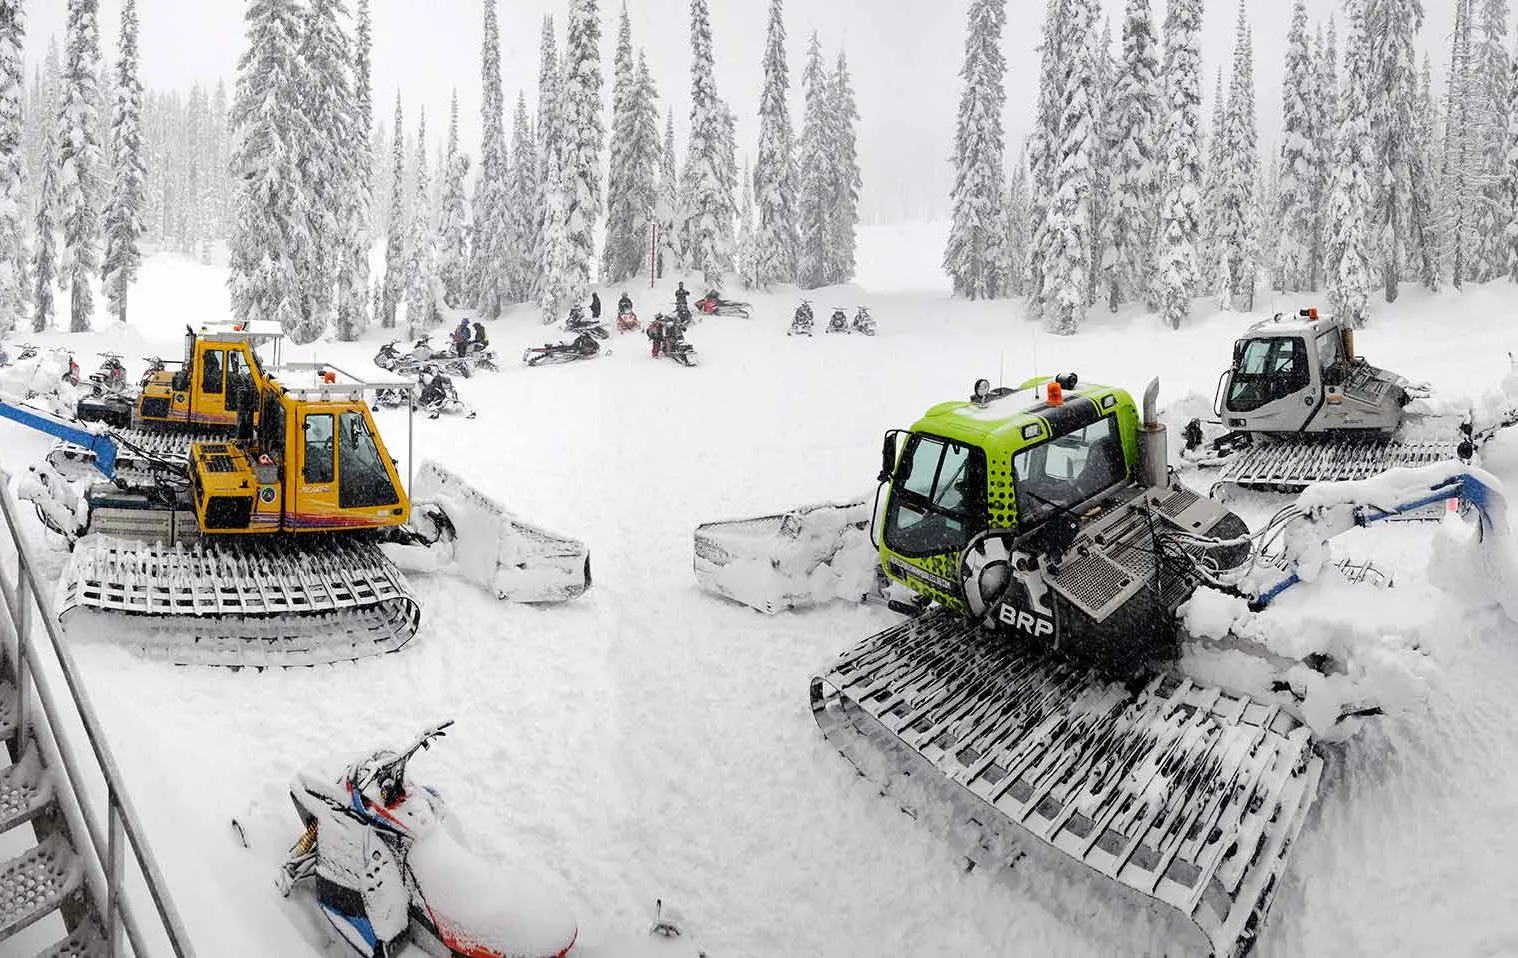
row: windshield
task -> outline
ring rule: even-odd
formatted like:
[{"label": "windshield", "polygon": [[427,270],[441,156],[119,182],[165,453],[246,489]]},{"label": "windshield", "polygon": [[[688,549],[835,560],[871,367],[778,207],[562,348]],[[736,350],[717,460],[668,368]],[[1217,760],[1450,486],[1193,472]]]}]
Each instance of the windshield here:
[{"label": "windshield", "polygon": [[1227,409],[1237,412],[1250,412],[1276,400],[1287,397],[1307,387],[1310,380],[1306,344],[1300,337],[1272,337],[1248,340],[1236,346],[1231,381],[1228,388]]},{"label": "windshield", "polygon": [[892,496],[885,523],[885,543],[891,550],[908,557],[922,557],[959,551],[965,547],[971,534],[984,526],[985,453],[976,447],[924,434],[915,434],[908,441],[895,473]]},{"label": "windshield", "polygon": [[1071,509],[1127,480],[1128,474],[1123,452],[1120,433],[1115,415],[1108,416],[1067,434],[1020,451],[1013,458],[1019,525],[1035,523],[1062,509]]}]

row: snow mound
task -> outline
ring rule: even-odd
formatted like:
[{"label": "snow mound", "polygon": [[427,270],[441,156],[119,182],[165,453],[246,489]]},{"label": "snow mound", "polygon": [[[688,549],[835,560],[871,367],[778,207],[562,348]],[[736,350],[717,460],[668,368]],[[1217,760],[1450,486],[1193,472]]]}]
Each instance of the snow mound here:
[{"label": "snow mound", "polygon": [[73,418],[79,401],[88,391],[68,383],[64,377],[69,373],[69,354],[62,350],[55,350],[22,360],[0,369],[0,395],[23,401],[59,416]]},{"label": "snow mound", "polygon": [[836,599],[856,601],[874,589],[878,556],[869,534],[870,504],[867,499],[848,503],[818,505],[775,516],[704,524],[695,531],[695,570],[699,582],[708,589],[769,613],[824,603]]}]

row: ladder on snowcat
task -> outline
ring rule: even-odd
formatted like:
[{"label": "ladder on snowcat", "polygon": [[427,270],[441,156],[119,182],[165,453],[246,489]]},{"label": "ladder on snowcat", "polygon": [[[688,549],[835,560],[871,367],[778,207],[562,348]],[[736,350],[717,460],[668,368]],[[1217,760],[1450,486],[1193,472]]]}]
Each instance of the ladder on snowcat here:
[{"label": "ladder on snowcat", "polygon": [[[115,762],[46,595],[39,591],[35,563],[16,521],[16,504],[0,471],[0,508],[6,534],[0,541],[0,703],[0,738],[8,764],[0,768],[0,953],[41,958],[108,958],[168,955],[190,958],[195,954]],[[152,910],[145,910],[137,893],[145,888]],[[60,677],[66,687],[66,699],[54,690]],[[89,745],[82,757],[75,744]]]}]

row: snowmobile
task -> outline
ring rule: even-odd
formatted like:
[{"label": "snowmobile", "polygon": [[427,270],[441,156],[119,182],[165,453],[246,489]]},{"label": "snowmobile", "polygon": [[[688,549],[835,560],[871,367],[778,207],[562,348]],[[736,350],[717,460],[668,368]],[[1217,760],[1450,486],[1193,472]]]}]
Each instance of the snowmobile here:
[{"label": "snowmobile", "polygon": [[487,344],[476,341],[471,341],[462,360],[466,366],[492,372],[499,372],[496,351]]},{"label": "snowmobile", "polygon": [[611,355],[611,349],[601,347],[601,340],[608,338],[604,327],[593,326],[582,329],[573,340],[525,349],[523,356],[524,365],[531,366],[561,364]]},{"label": "snowmobile", "polygon": [[[412,782],[407,775],[410,760],[447,732],[451,719],[425,730],[403,751],[383,749],[359,756],[341,768],[313,764],[299,771],[288,789],[304,831],[280,869],[275,883],[283,896],[308,892],[337,935],[363,958],[391,958],[412,943],[425,953],[456,958],[559,958],[581,954],[578,921],[567,904],[543,889],[527,867],[504,868],[481,861],[469,848],[467,838],[437,789]],[[661,901],[646,935],[616,944],[616,955],[632,958],[696,958],[705,954],[687,941],[678,923],[664,914]]]},{"label": "snowmobile", "polygon": [[420,380],[421,390],[417,400],[417,408],[425,410],[431,419],[438,419],[442,413],[462,413],[466,419],[475,419],[476,411],[461,400],[450,376],[443,372],[429,367],[421,373]]},{"label": "snowmobile", "polygon": [[792,322],[788,331],[788,335],[800,335],[813,336],[813,312],[809,301],[803,300],[794,313]]},{"label": "snowmobile", "polygon": [[1500,429],[1518,423],[1518,397],[1508,397],[1507,408],[1453,416],[1424,414],[1432,398],[1430,388],[1373,366],[1355,352],[1354,331],[1340,320],[1309,307],[1290,319],[1280,315],[1255,323],[1234,345],[1232,365],[1220,378],[1214,404],[1215,423],[1192,419],[1183,430],[1186,460],[1200,467],[1222,467],[1211,491],[1217,493],[1238,488],[1295,493],[1313,483],[1364,479],[1398,466],[1415,466],[1456,458],[1467,460]]},{"label": "snowmobile", "polygon": [[864,306],[858,306],[851,324],[851,330],[867,336],[874,336],[877,332],[877,325],[870,312],[869,308]]},{"label": "snowmobile", "polygon": [[[415,370],[419,371],[431,367],[439,367],[449,373],[468,379],[472,374],[472,366],[464,357],[460,357],[453,348],[437,349],[432,346],[430,337],[424,336],[414,343],[410,355]],[[403,372],[403,368],[399,367],[394,371]]]},{"label": "snowmobile", "polygon": [[100,353],[104,360],[99,370],[89,376],[89,393],[78,400],[75,413],[82,421],[100,421],[116,427],[126,427],[130,425],[137,394],[141,389],[131,390],[127,382],[126,370],[118,353]]},{"label": "snowmobile", "polygon": [[567,331],[574,332],[602,327],[601,321],[588,315],[583,306],[575,303],[571,308],[569,314],[562,327]]},{"label": "snowmobile", "polygon": [[742,318],[750,318],[751,304],[744,302],[730,301],[722,299],[716,290],[711,290],[705,297],[696,301],[695,306],[697,310],[707,315],[726,316],[734,316]]},{"label": "snowmobile", "polygon": [[126,387],[126,371],[119,354],[104,352],[99,354],[104,360],[99,370],[89,376],[92,395],[99,396],[109,393],[121,393]]},{"label": "snowmobile", "polygon": [[18,477],[17,495],[33,503],[42,522],[72,551],[57,589],[58,618],[179,663],[238,667],[304,665],[348,660],[400,649],[417,633],[421,612],[398,562],[420,571],[449,571],[507,600],[545,604],[573,599],[590,587],[588,552],[582,544],[527,524],[441,466],[424,460],[408,489],[381,439],[366,398],[378,388],[406,388],[411,384],[366,382],[330,366],[310,363],[282,367],[255,392],[244,385],[236,399],[238,430],[222,441],[193,443],[187,459],[156,458],[148,478],[132,481],[116,471],[121,435],[0,400],[0,415],[87,450],[103,482],[72,481],[41,465]]},{"label": "snowmobile", "polygon": [[651,354],[654,359],[663,356],[687,367],[692,367],[697,364],[695,348],[683,338],[688,324],[680,321],[679,317],[669,317],[661,313],[648,325],[646,333],[651,342]]},{"label": "snowmobile", "polygon": [[630,310],[623,312],[619,312],[616,322],[616,328],[619,334],[640,329],[641,325],[635,312]]},{"label": "snowmobile", "polygon": [[[845,578],[836,567],[871,557],[884,578],[917,599],[893,605],[909,618],[867,639],[812,677],[812,713],[828,739],[865,774],[900,781],[948,808],[948,830],[970,838],[970,863],[1005,868],[1026,853],[1049,863],[1074,859],[1114,882],[1125,900],[1169,905],[1202,934],[1212,955],[1237,956],[1247,951],[1265,918],[1317,790],[1323,766],[1314,731],[1362,721],[1380,706],[1346,701],[1325,717],[1298,665],[1242,636],[1183,635],[1177,613],[1204,590],[1264,611],[1285,590],[1317,573],[1332,535],[1455,497],[1476,506],[1485,555],[1514,566],[1505,505],[1493,478],[1452,461],[1365,484],[1318,487],[1256,534],[1228,509],[1175,481],[1167,461],[1166,429],[1156,415],[1157,381],[1145,392],[1143,416],[1123,390],[1079,383],[1073,374],[993,393],[980,382],[973,401],[939,403],[910,429],[885,433],[877,498],[749,520],[710,523],[696,529],[694,565],[703,588],[770,612],[803,604],[817,581]],[[1178,670],[1181,641],[1244,653],[1275,677],[1242,691],[1223,688]]]},{"label": "snowmobile", "polygon": [[143,357],[146,366],[138,382],[139,391],[158,373],[162,372],[166,367],[166,361],[157,355],[149,357]]},{"label": "snowmobile", "polygon": [[13,359],[6,350],[4,344],[0,342],[0,369],[9,366],[13,362],[18,362],[36,357],[38,349],[35,345],[23,343],[17,345],[18,353]]},{"label": "snowmobile", "polygon": [[826,333],[842,333],[846,334],[851,332],[848,317],[846,311],[841,308],[835,308],[825,329]]},{"label": "snowmobile", "polygon": [[408,369],[414,371],[416,362],[410,352],[403,352],[398,348],[402,340],[392,340],[381,347],[373,359],[374,365],[386,371],[404,372]]}]

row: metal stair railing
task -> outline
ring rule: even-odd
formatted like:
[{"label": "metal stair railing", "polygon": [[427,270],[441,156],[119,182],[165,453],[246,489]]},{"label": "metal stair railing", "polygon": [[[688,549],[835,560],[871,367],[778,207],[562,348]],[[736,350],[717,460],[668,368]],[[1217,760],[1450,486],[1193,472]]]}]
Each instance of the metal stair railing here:
[{"label": "metal stair railing", "polygon": [[[133,899],[126,892],[125,860],[129,851],[152,901],[162,933],[177,958],[193,958],[195,952],[180,917],[169,896],[165,879],[150,849],[142,822],[125,790],[123,777],[110,751],[101,723],[90,703],[77,666],[64,642],[48,595],[37,588],[36,563],[16,521],[16,504],[0,471],[0,512],[17,557],[14,579],[0,562],[0,595],[16,637],[16,685],[18,693],[18,740],[23,742],[29,731],[40,747],[43,731],[52,742],[60,762],[50,764],[69,784],[83,826],[82,833],[70,802],[58,801],[73,834],[87,836],[90,855],[82,848],[74,849],[84,863],[85,887],[102,920],[110,958],[124,957],[122,932],[137,958],[150,958]],[[61,674],[105,786],[105,831],[100,828],[99,814],[82,778],[85,769],[59,724],[64,717],[39,654],[50,648],[57,672]],[[47,640],[40,649],[33,635],[33,610]],[[33,689],[41,712],[29,708]]]}]

